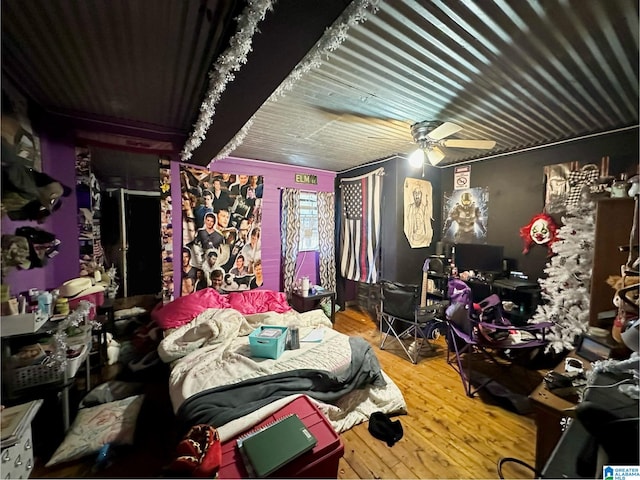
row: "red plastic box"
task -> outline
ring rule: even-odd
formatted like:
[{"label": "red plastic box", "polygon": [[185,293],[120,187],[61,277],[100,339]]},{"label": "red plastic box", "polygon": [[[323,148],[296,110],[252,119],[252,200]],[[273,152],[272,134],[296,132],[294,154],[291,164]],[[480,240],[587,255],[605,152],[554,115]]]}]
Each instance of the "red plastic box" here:
[{"label": "red plastic box", "polygon": [[[307,397],[302,395],[249,430],[259,427],[292,413],[297,414],[305,425],[318,441],[315,447],[273,473],[270,477],[279,478],[337,478],[339,462],[344,453],[344,447],[340,438],[322,412]],[[250,478],[237,449],[236,437],[222,443],[222,460],[221,467],[218,473],[218,478],[227,479]]]},{"label": "red plastic box", "polygon": [[90,301],[94,306],[90,307],[89,315],[89,319],[92,320],[96,318],[96,312],[97,308],[101,306],[104,302],[104,292],[97,292],[86,295],[77,297],[73,299],[69,299],[69,307],[71,311],[77,308],[78,304],[83,300]]}]

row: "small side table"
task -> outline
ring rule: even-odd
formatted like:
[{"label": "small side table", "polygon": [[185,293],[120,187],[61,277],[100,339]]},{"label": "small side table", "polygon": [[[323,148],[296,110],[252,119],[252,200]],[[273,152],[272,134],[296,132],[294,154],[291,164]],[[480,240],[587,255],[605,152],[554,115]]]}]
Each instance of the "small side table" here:
[{"label": "small side table", "polygon": [[313,295],[303,296],[296,292],[292,292],[290,303],[293,308],[300,313],[306,312],[317,308],[320,301],[325,298],[330,298],[331,302],[331,320],[332,324],[335,323],[336,295],[334,291],[322,291],[324,292],[317,293]]}]

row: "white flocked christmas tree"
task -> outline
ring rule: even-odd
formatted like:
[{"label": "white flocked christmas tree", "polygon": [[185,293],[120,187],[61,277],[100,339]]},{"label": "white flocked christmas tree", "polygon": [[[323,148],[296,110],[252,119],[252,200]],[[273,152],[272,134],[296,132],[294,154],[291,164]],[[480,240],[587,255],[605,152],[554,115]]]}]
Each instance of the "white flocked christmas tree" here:
[{"label": "white flocked christmas tree", "polygon": [[540,279],[543,302],[537,309],[532,319],[534,323],[550,321],[556,322],[547,336],[549,342],[546,351],[562,352],[574,348],[577,337],[588,329],[590,297],[589,291],[592,271],[595,233],[595,206],[593,202],[586,202],[570,208],[562,218],[562,226],[557,233],[557,240],[550,246],[554,254],[545,268],[546,278]]}]

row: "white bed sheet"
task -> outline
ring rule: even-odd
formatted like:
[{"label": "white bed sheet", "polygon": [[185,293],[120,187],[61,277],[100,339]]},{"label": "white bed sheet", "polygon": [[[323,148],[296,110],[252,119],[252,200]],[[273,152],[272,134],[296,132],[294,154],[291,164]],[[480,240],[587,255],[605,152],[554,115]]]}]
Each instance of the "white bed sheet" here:
[{"label": "white bed sheet", "polygon": [[[325,370],[338,374],[349,366],[351,355],[348,336],[334,330],[331,323],[322,310],[314,310],[303,313],[292,311],[282,314],[273,312],[244,316],[234,309],[208,309],[191,322],[168,333],[158,348],[159,355],[166,363],[171,363],[170,384],[170,395],[173,408],[175,413],[185,400],[195,394],[204,390],[261,376],[304,368]],[[333,405],[311,399],[327,417],[336,431],[343,432],[364,421],[375,411],[387,413],[406,413],[406,404],[400,389],[383,371],[386,387],[369,386],[363,389],[358,389],[344,396]],[[248,334],[261,325],[299,326],[300,339],[316,327],[324,328],[323,340],[318,343],[301,342],[301,348],[294,350],[286,350],[277,360],[251,357]],[[259,410],[218,428],[222,440],[230,438],[265,418],[297,396],[291,396],[268,405]]]}]

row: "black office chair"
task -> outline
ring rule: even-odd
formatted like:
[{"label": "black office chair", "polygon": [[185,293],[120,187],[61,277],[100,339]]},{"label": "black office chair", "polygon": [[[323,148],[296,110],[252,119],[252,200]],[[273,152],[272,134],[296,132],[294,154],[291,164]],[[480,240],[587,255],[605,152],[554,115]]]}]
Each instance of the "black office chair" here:
[{"label": "black office chair", "polygon": [[435,352],[435,348],[428,340],[436,339],[442,334],[446,334],[446,326],[444,319],[446,305],[442,302],[430,304],[425,307],[420,307],[420,286],[382,280],[381,287],[379,316],[381,336],[380,349],[384,350],[387,340],[396,341],[412,363],[416,364],[423,348]]}]

